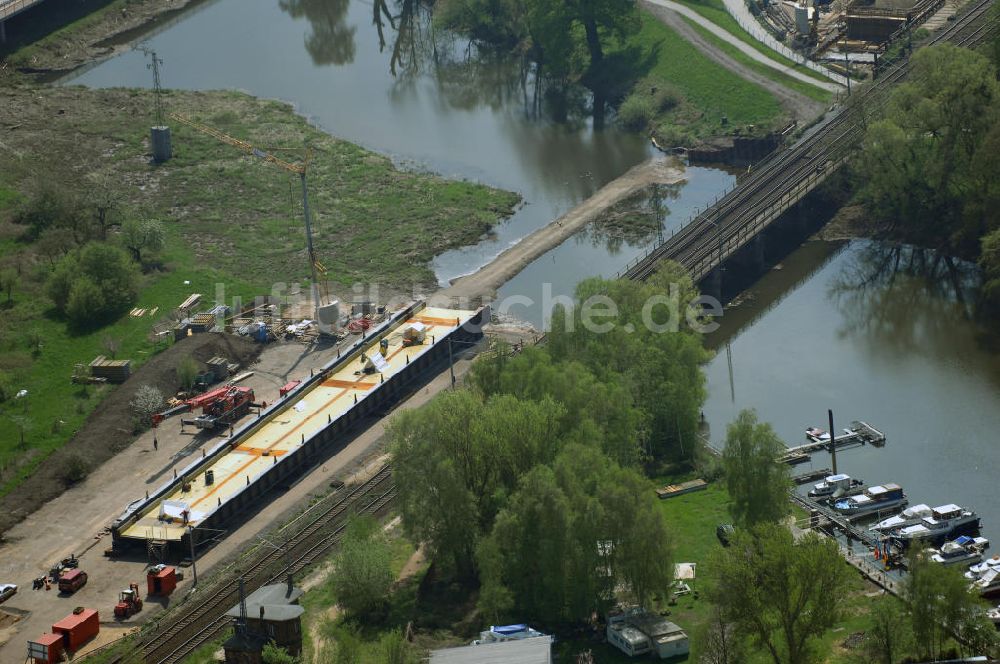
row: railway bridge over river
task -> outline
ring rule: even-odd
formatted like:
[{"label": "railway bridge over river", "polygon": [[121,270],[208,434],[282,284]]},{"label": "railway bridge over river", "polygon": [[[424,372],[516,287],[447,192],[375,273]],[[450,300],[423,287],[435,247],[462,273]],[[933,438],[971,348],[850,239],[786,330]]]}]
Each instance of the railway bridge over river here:
[{"label": "railway bridge over river", "polygon": [[[618,277],[643,280],[652,274],[661,260],[671,259],[684,266],[706,294],[718,296],[721,291],[721,267],[738,253],[763,263],[763,231],[849,160],[860,144],[867,121],[877,115],[886,102],[892,87],[910,76],[910,63],[904,59],[881,72],[876,80],[829,113],[825,119],[811,128],[794,144],[775,153],[754,167],[729,191],[644,255],[626,266]],[[988,16],[994,0],[974,0],[949,24],[930,38],[929,44],[949,42],[960,46],[974,47],[992,37],[1000,26]]]}]

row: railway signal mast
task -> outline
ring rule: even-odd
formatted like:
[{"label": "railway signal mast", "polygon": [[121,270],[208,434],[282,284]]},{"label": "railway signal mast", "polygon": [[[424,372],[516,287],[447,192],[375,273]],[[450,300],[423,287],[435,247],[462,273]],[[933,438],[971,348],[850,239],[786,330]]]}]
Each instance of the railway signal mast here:
[{"label": "railway signal mast", "polygon": [[303,214],[306,234],[308,258],[311,278],[311,294],[315,317],[321,332],[325,332],[331,325],[335,326],[339,315],[339,303],[331,300],[324,282],[323,288],[324,302],[320,298],[320,274],[325,278],[327,270],[318,260],[314,251],[310,208],[308,199],[307,170],[311,152],[307,146],[305,150],[305,157],[302,163],[291,163],[255,146],[248,142],[233,137],[178,113],[170,113],[171,118],[238,149],[249,155],[260,159],[299,176],[301,185]]}]

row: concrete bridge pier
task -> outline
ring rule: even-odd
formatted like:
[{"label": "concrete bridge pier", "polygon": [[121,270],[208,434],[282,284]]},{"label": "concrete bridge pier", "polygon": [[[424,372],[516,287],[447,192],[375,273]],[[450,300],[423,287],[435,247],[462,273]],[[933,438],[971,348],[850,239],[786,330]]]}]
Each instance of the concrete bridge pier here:
[{"label": "concrete bridge pier", "polygon": [[720,265],[707,274],[703,279],[700,285],[700,289],[703,295],[712,297],[722,303],[722,276],[723,270],[721,265]]},{"label": "concrete bridge pier", "polygon": [[764,231],[754,237],[743,247],[739,253],[738,260],[740,266],[748,268],[751,272],[758,273],[762,271],[765,267],[765,246]]}]

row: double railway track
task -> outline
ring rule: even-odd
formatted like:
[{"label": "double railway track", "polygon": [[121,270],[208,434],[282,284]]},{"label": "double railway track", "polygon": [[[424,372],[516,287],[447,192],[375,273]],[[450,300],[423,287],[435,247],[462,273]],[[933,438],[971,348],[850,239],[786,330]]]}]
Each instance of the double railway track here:
[{"label": "double railway track", "polygon": [[120,664],[168,664],[181,661],[193,651],[219,634],[233,623],[225,613],[239,602],[239,577],[243,578],[245,590],[248,594],[265,585],[278,582],[321,558],[341,539],[350,517],[356,514],[381,515],[390,505],[397,494],[388,464],[378,469],[370,479],[349,490],[331,494],[305,511],[279,531],[284,543],[280,548],[263,547],[217,574],[213,580],[202,585],[177,609],[166,614],[135,643],[131,652],[119,655],[114,661]]},{"label": "double railway track", "polygon": [[[877,114],[887,99],[890,88],[910,74],[907,61],[888,68],[879,79],[824,121],[810,130],[795,144],[768,159],[707,210],[690,220],[682,229],[618,276],[643,280],[655,271],[657,262],[670,258],[683,264],[697,281],[747,243],[779,214],[799,200],[849,157],[862,138],[867,120]],[[335,493],[314,505],[282,529],[286,541],[282,548],[259,549],[241,562],[242,567],[229,566],[175,610],[168,612],[136,642],[134,650],[115,659],[118,664],[167,664],[180,661],[198,647],[214,638],[232,623],[226,612],[238,602],[238,580],[242,575],[247,593],[299,571],[322,556],[340,540],[351,514],[382,514],[396,497],[390,466],[385,464],[369,480],[347,492]],[[929,43],[949,42],[962,46],[975,46],[994,36],[998,30],[996,22],[982,20],[994,0],[976,0],[948,27],[930,39]]]},{"label": "double railway track", "polygon": [[[878,79],[858,93],[821,123],[811,129],[794,145],[777,153],[757,166],[733,188],[708,209],[693,218],[677,232],[635,263],[627,266],[618,276],[634,280],[644,280],[652,274],[661,260],[670,259],[682,264],[697,283],[756,236],[780,215],[818,185],[848,159],[861,141],[867,121],[877,115],[887,101],[892,87],[912,74],[907,60],[888,67]],[[929,39],[928,44],[948,42],[967,47],[977,46],[997,33],[996,21],[984,20],[994,0],[975,0],[952,23]]]}]

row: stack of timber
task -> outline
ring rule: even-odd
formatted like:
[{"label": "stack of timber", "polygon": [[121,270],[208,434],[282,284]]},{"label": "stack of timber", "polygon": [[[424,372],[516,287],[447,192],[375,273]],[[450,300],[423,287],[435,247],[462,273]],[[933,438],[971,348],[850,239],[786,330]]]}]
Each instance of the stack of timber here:
[{"label": "stack of timber", "polygon": [[99,356],[90,363],[90,372],[92,377],[101,378],[113,383],[123,383],[130,375],[130,360],[110,360],[104,356]]},{"label": "stack of timber", "polygon": [[228,359],[218,356],[217,356],[210,359],[206,362],[208,369],[213,375],[216,381],[221,381],[228,377],[230,372]]},{"label": "stack of timber", "polygon": [[696,479],[674,485],[670,485],[657,489],[656,492],[660,499],[665,499],[689,493],[706,489],[708,485],[706,481],[702,479]]}]

